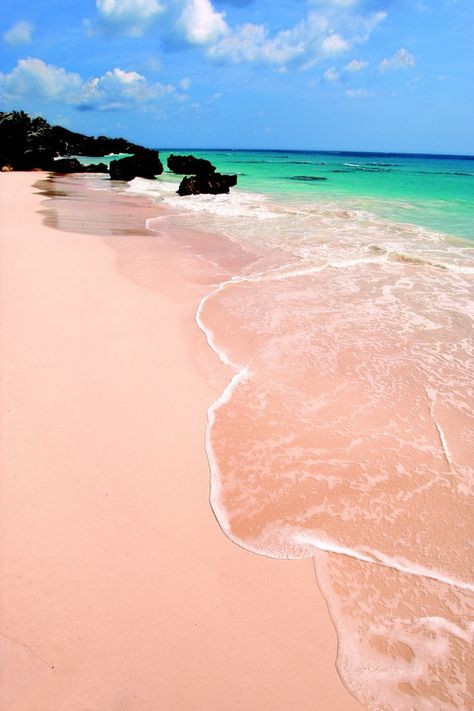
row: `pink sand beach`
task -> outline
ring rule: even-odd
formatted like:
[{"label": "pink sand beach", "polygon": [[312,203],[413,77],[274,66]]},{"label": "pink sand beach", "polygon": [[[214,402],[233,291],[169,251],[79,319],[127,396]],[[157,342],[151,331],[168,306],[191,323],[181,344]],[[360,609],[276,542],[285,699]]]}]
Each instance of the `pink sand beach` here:
[{"label": "pink sand beach", "polygon": [[146,217],[159,215],[159,209],[142,200],[86,190],[84,176],[54,179],[55,196],[46,195],[47,173],[13,173],[0,175],[2,401],[1,414],[1,676],[0,706],[7,711],[284,711],[350,711],[363,708],[347,690],[336,671],[336,634],[324,599],[316,584],[312,560],[276,560],[245,551],[225,537],[209,506],[209,469],[205,451],[206,413],[228,378],[193,321],[196,305],[215,275],[205,275],[180,242],[180,234],[161,242],[144,228]]}]

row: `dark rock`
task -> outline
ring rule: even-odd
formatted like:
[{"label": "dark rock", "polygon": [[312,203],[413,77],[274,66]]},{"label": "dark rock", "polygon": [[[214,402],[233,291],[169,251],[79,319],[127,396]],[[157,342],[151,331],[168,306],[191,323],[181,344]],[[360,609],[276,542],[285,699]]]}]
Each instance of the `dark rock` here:
[{"label": "dark rock", "polygon": [[134,155],[117,160],[110,161],[110,179],[129,181],[136,177],[151,179],[163,172],[163,165],[159,159],[157,151],[146,149],[142,149]]},{"label": "dark rock", "polygon": [[168,157],[167,162],[168,168],[173,172],[177,174],[190,175],[210,174],[215,172],[216,168],[211,162],[205,159],[197,158],[191,155],[176,155],[172,154]]},{"label": "dark rock", "polygon": [[80,155],[85,156],[98,157],[110,154],[133,153],[144,149],[142,146],[132,143],[121,138],[109,138],[102,136],[96,138],[69,131],[69,130],[59,126],[52,126],[50,132],[50,139],[60,155]]},{"label": "dark rock", "polygon": [[82,164],[77,158],[61,158],[59,159],[54,159],[47,164],[46,169],[53,172],[60,173],[108,173],[108,169],[107,165],[103,163],[86,165]]},{"label": "dark rock", "polygon": [[72,173],[85,172],[85,166],[80,163],[76,158],[61,158],[63,159],[53,160],[48,166],[48,170],[50,170],[59,173]]},{"label": "dark rock", "polygon": [[90,173],[106,173],[110,172],[108,166],[104,163],[100,163],[96,164],[90,164],[86,166],[83,166],[83,171],[81,172]]},{"label": "dark rock", "polygon": [[211,174],[186,177],[182,180],[177,191],[179,195],[194,195],[204,193],[213,194],[228,193],[230,187],[237,185],[237,175],[225,175],[218,173],[211,173]]},{"label": "dark rock", "polygon": [[120,138],[109,138],[102,136],[96,138],[73,132],[59,126],[52,126],[41,117],[32,118],[22,111],[0,112],[0,166],[9,165],[15,170],[31,170],[35,168],[40,168],[46,170],[51,169],[51,163],[54,157],[60,155],[101,156],[113,153],[134,153],[147,149]]},{"label": "dark rock", "polygon": [[29,148],[24,151],[23,154],[16,159],[12,156],[11,162],[13,166],[14,170],[30,170],[37,169],[48,170],[50,165],[54,162],[54,158],[56,153],[48,148],[39,148],[33,149]]}]

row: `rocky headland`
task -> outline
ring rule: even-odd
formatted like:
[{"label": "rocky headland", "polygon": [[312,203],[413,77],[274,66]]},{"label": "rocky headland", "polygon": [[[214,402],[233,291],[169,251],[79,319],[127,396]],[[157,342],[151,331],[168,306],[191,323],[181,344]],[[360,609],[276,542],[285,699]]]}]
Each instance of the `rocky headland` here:
[{"label": "rocky headland", "polygon": [[0,168],[27,171],[35,169],[54,170],[59,165],[70,172],[78,172],[82,171],[80,162],[58,164],[54,159],[58,157],[81,156],[99,157],[114,153],[136,153],[144,148],[121,138],[93,137],[74,132],[60,126],[53,126],[41,117],[32,118],[22,111],[0,112]]},{"label": "rocky headland", "polygon": [[[129,181],[137,177],[152,179],[164,172],[158,151],[130,142],[123,138],[93,137],[74,132],[60,126],[53,126],[41,117],[32,118],[23,111],[0,112],[0,170],[5,171],[19,171],[44,170],[59,173],[109,173],[111,179]],[[182,195],[229,193],[229,188],[237,184],[237,175],[221,175],[208,160],[197,158],[191,155],[178,155],[170,154],[167,163],[170,172],[184,175],[177,192]],[[110,167],[105,162],[86,166],[75,156],[102,157],[112,154],[131,154],[110,162]]]}]

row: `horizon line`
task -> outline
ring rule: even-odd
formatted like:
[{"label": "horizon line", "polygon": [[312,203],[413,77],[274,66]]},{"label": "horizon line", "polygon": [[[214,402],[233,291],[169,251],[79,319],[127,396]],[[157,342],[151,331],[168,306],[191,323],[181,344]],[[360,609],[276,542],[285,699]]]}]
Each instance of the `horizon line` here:
[{"label": "horizon line", "polygon": [[399,156],[416,156],[469,159],[474,160],[474,154],[452,153],[415,152],[405,151],[362,150],[356,149],[325,149],[303,148],[249,148],[211,147],[174,146],[170,147],[153,147],[153,150],[164,151],[210,151],[249,152],[253,151],[273,153],[318,153],[376,155]]}]

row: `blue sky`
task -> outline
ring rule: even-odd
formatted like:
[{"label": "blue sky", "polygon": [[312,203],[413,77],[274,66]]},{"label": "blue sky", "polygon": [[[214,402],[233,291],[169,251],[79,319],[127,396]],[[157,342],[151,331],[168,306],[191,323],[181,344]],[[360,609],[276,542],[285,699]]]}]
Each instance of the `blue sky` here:
[{"label": "blue sky", "polygon": [[84,133],[123,136],[149,146],[170,147],[292,148],[457,153],[474,154],[474,0],[78,0],[74,3],[52,0],[4,0],[0,13],[0,109],[22,109]]}]

